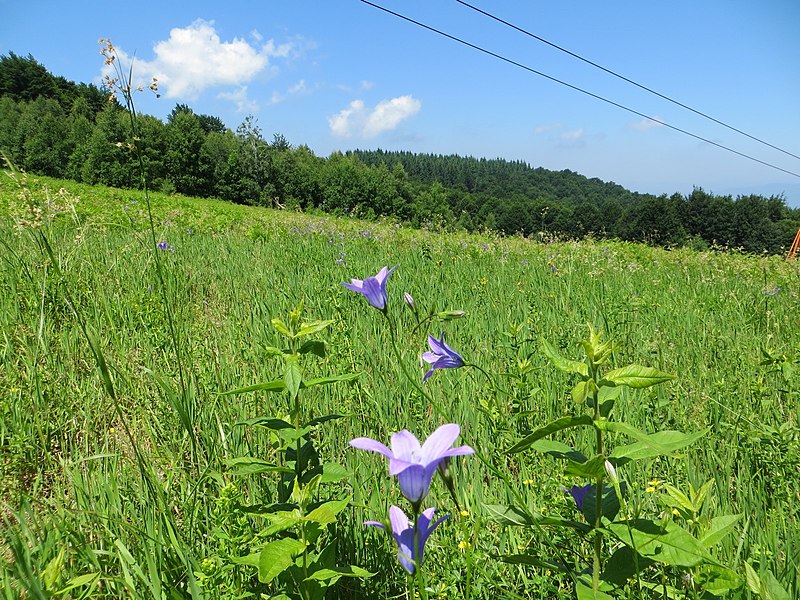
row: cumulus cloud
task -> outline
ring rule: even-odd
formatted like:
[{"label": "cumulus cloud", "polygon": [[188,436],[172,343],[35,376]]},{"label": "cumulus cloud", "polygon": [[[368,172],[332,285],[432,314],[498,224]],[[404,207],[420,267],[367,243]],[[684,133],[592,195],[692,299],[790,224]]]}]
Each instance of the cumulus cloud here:
[{"label": "cumulus cloud", "polygon": [[534,132],[535,134],[539,135],[557,130],[561,128],[561,125],[557,123],[553,124],[543,125],[535,127]]},{"label": "cumulus cloud", "polygon": [[[288,58],[293,51],[293,43],[278,44],[271,39],[261,45],[259,35],[250,34],[259,46],[240,38],[224,42],[216,32],[213,22],[199,19],[185,28],[172,28],[168,39],[156,43],[153,49],[154,57],[151,61],[136,59],[134,66],[135,76],[148,81],[153,77],[157,77],[160,91],[169,98],[195,99],[206,89],[222,86],[243,86],[261,73],[274,74],[276,68],[270,63],[273,58]],[[118,52],[123,65],[130,64],[131,58],[118,48]]]},{"label": "cumulus cloud", "polygon": [[648,118],[645,118],[640,121],[633,123],[629,123],[628,127],[635,130],[644,132],[656,128],[663,127],[663,119],[658,116],[654,116],[652,119]]},{"label": "cumulus cloud", "polygon": [[232,92],[221,92],[216,96],[221,99],[230,101],[235,104],[237,112],[244,113],[253,113],[258,111],[259,107],[257,102],[248,96],[248,90],[247,86],[243,86]]},{"label": "cumulus cloud", "polygon": [[354,100],[344,109],[335,115],[328,118],[329,127],[332,134],[338,137],[348,137],[355,136],[365,138],[373,138],[383,133],[394,129],[404,121],[418,113],[422,106],[421,102],[410,95],[405,95],[380,102],[372,108],[367,108],[362,100]]}]

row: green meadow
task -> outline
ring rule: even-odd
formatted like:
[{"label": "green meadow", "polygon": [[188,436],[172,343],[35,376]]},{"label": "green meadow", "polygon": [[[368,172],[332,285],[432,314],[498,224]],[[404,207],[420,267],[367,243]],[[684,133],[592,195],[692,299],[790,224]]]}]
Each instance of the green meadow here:
[{"label": "green meadow", "polygon": [[[274,582],[264,581],[251,557],[269,540],[268,521],[256,508],[277,502],[278,474],[257,466],[278,461],[276,432],[257,420],[288,415],[292,409],[282,391],[227,392],[284,378],[282,362],[271,350],[286,345],[272,324],[301,305],[303,320],[333,320],[318,336],[326,350],[303,361],[304,379],[353,373],[341,382],[306,388],[301,398],[307,418],[337,414],[311,432],[318,454],[343,471],[321,494],[350,501],[325,534],[338,564],[363,567],[372,577],[341,577],[326,598],[410,598],[392,540],[363,521],[384,520],[389,504],[400,504],[396,483],[382,457],[350,448],[348,441],[363,435],[388,443],[391,433],[407,428],[422,439],[445,421],[461,424],[459,443],[474,447],[509,478],[502,482],[476,456],[452,461],[459,511],[438,477],[425,504],[452,516],[432,534],[425,551],[425,574],[430,598],[572,598],[575,592],[571,577],[544,568],[553,552],[576,565],[592,543],[577,531],[549,528],[546,517],[580,520],[571,497],[560,488],[582,482],[551,457],[534,450],[506,453],[520,438],[562,415],[582,412],[570,394],[575,378],[555,368],[542,351],[542,338],[566,358],[580,360],[590,325],[618,344],[611,367],[637,363],[674,375],[673,380],[645,389],[625,389],[616,404],[615,417],[645,431],[708,432],[676,454],[622,467],[632,510],[669,519],[666,485],[685,490],[713,481],[698,519],[740,515],[713,546],[713,557],[743,578],[728,597],[797,597],[800,589],[800,264],[779,257],[664,249],[612,241],[562,241],[407,228],[391,221],[373,222],[152,194],[152,220],[143,193],[29,177],[27,202],[12,179],[3,174],[0,193],[0,596],[7,598],[280,598]],[[438,370],[425,384],[436,411],[402,373],[382,314],[341,284],[398,264],[386,285],[404,367],[422,382],[427,335],[444,333],[463,358],[494,376],[494,384],[475,368]],[[521,501],[542,519],[534,526],[509,526],[486,508]],[[417,322],[402,298],[410,293],[421,315],[463,309],[464,317]],[[552,437],[580,447],[592,439],[590,433],[577,429]],[[657,591],[630,585],[627,598],[663,597]],[[675,567],[649,576],[678,581]],[[685,589],[673,597],[709,597]],[[513,561],[503,557],[523,555],[540,560]]]}]

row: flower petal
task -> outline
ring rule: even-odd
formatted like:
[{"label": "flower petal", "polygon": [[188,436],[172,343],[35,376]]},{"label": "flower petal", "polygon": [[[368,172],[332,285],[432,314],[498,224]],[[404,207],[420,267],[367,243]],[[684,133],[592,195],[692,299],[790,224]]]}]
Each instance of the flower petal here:
[{"label": "flower petal", "polygon": [[435,430],[426,440],[422,446],[421,451],[421,463],[427,464],[433,461],[444,457],[444,453],[449,450],[460,434],[460,425],[453,423],[442,425]]},{"label": "flower petal", "polygon": [[412,464],[397,474],[399,484],[402,495],[413,504],[419,503],[427,494],[430,486],[431,481],[436,469],[435,465],[430,469],[418,464]]},{"label": "flower petal", "polygon": [[382,454],[390,459],[394,458],[394,455],[390,449],[380,442],[371,438],[363,437],[353,439],[349,442],[350,446],[359,449],[376,452]]},{"label": "flower petal", "polygon": [[407,430],[403,430],[392,434],[391,439],[391,446],[394,457],[399,460],[414,463],[419,462],[418,458],[421,452],[421,447],[419,442],[415,436]]}]

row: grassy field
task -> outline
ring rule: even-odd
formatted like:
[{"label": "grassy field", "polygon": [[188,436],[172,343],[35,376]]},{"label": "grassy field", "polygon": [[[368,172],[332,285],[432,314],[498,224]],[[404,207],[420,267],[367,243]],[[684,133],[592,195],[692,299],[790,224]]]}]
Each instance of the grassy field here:
[{"label": "grassy field", "polygon": [[[223,392],[284,377],[281,364],[267,349],[283,345],[270,320],[284,318],[302,301],[304,318],[334,320],[320,335],[327,343],[326,357],[306,362],[307,377],[362,372],[358,380],[310,389],[302,396],[307,416],[345,415],[320,427],[314,438],[321,457],[343,466],[350,475],[330,488],[336,497],[353,497],[332,535],[338,560],[377,573],[367,580],[342,578],[330,598],[403,597],[406,582],[389,541],[362,521],[383,518],[398,492],[382,458],[351,449],[347,441],[362,435],[382,440],[406,427],[422,438],[447,419],[462,424],[461,443],[470,444],[510,475],[511,489],[471,456],[457,461],[456,487],[465,512],[457,514],[442,483],[435,480],[428,503],[454,515],[430,538],[425,557],[430,597],[512,598],[570,598],[571,580],[533,565],[511,565],[498,557],[521,552],[546,558],[555,546],[571,557],[590,545],[575,533],[498,525],[484,507],[523,498],[532,512],[574,518],[573,500],[560,489],[575,483],[552,458],[530,451],[507,456],[504,451],[533,429],[576,409],[570,394],[575,379],[555,369],[540,351],[540,337],[576,361],[589,323],[620,344],[612,365],[638,363],[671,373],[675,380],[644,390],[623,392],[616,416],[648,432],[668,429],[710,432],[678,458],[650,460],[623,470],[631,496],[650,515],[664,511],[659,480],[683,489],[714,480],[703,516],[742,514],[734,529],[713,550],[719,560],[743,575],[745,559],[762,575],[769,571],[793,598],[800,594],[800,264],[773,257],[657,249],[628,243],[539,241],[408,229],[400,226],[236,206],[220,202],[153,195],[155,249],[143,194],[43,179],[29,180],[31,197],[63,205],[57,217],[39,222],[21,204],[18,185],[4,176],[0,189],[0,322],[3,331],[0,371],[0,594],[6,597],[267,598],[273,591],[250,565],[236,563],[264,542],[265,521],[245,508],[276,502],[276,475],[232,468],[237,457],[275,458],[275,432],[243,423],[249,419],[288,414],[286,397],[265,391],[223,396]],[[421,311],[466,310],[466,317],[431,325],[467,360],[496,375],[501,394],[476,369],[442,370],[425,385],[447,418],[432,409],[399,370],[381,314],[340,284],[398,264],[387,285],[405,366],[422,379],[427,329],[417,328],[401,297],[409,291]],[[733,597],[757,597],[743,585]],[[45,232],[53,254],[49,256],[39,232]]]}]

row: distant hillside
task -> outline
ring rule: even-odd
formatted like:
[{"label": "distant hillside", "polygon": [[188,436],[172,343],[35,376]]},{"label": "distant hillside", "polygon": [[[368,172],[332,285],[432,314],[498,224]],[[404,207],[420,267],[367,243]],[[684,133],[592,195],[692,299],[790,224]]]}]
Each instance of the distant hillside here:
[{"label": "distant hillside", "polygon": [[140,186],[143,173],[150,189],[202,197],[213,197],[237,203],[374,218],[387,217],[411,224],[472,231],[482,229],[542,238],[594,236],[644,242],[666,246],[728,246],[760,254],[785,252],[800,224],[800,209],[789,209],[782,197],[744,196],[735,199],[695,189],[690,195],[654,196],[632,192],[616,184],[588,178],[570,170],[550,171],[520,161],[382,151],[335,152],[326,158],[316,156],[306,145],[293,145],[278,132],[268,141],[251,115],[233,132],[216,116],[197,114],[186,104],[177,104],[165,121],[143,114],[132,124],[129,113],[105,90],[52,75],[31,56],[20,57],[12,53],[0,57],[0,149],[15,165],[33,173],[122,188]]}]

